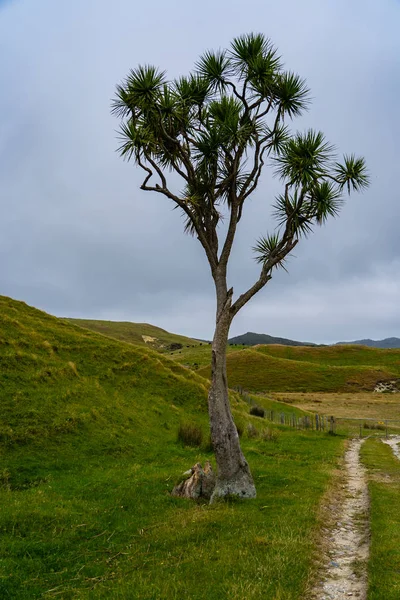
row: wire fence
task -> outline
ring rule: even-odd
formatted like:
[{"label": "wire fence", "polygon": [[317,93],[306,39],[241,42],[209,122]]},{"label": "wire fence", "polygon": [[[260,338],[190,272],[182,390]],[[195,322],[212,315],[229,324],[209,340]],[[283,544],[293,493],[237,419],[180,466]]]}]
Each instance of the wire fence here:
[{"label": "wire fence", "polygon": [[338,417],[334,415],[310,414],[302,414],[291,412],[289,408],[286,410],[269,410],[259,407],[254,397],[241,387],[234,388],[250,406],[250,413],[256,416],[262,417],[273,423],[290,427],[299,430],[306,430],[327,433],[331,435],[342,435],[356,437],[369,437],[374,436],[387,437],[400,434],[400,420],[380,418],[348,417]]},{"label": "wire fence", "polygon": [[332,435],[349,435],[363,437],[374,435],[374,436],[389,437],[389,435],[400,433],[400,420],[394,420],[374,418],[357,418],[337,417],[333,415],[328,416],[317,414],[299,416],[294,413],[287,413],[271,410],[266,410],[264,416],[270,422],[291,427],[298,430],[311,430],[328,433]]}]

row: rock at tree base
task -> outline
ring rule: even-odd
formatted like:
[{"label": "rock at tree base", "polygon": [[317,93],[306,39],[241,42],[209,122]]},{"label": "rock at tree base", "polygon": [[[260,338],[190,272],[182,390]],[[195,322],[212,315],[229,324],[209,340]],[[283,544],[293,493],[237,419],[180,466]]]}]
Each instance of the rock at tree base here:
[{"label": "rock at tree base", "polygon": [[200,463],[196,463],[189,471],[190,476],[175,486],[171,493],[174,496],[195,499],[201,498],[210,499],[211,496],[215,487],[216,477],[208,460],[203,469]]}]

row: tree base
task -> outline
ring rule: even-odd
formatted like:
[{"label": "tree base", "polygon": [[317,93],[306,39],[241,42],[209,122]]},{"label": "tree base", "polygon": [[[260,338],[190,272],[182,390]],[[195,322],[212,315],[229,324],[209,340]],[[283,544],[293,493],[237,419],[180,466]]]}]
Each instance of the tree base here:
[{"label": "tree base", "polygon": [[256,489],[252,477],[248,470],[243,470],[234,477],[227,480],[217,478],[215,487],[210,499],[210,505],[217,500],[232,496],[241,499],[252,499],[256,497]]},{"label": "tree base", "polygon": [[230,497],[234,497],[244,499],[251,499],[256,497],[256,490],[249,470],[244,468],[233,477],[228,480],[216,478],[208,460],[203,469],[200,463],[195,464],[186,474],[187,478],[174,487],[171,493],[174,496],[192,499],[196,500],[202,498],[210,500],[210,504],[219,499]]}]

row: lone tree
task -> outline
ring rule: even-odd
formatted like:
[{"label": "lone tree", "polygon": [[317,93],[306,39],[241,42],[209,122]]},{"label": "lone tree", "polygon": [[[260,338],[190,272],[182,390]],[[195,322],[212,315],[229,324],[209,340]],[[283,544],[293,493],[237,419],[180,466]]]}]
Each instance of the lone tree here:
[{"label": "lone tree", "polygon": [[[229,328],[234,317],[245,304],[272,279],[273,270],[283,266],[286,258],[302,237],[310,233],[315,225],[321,225],[331,216],[337,216],[343,204],[343,192],[365,188],[368,180],[364,159],[349,154],[337,163],[334,148],[319,131],[309,130],[304,133],[291,133],[286,123],[308,108],[309,93],[304,80],[294,73],[284,70],[280,56],[269,40],[263,34],[247,34],[234,39],[229,49],[204,52],[190,76],[168,81],[164,73],[152,66],[140,66],[129,73],[125,81],[117,87],[112,110],[121,120],[120,132],[122,144],[118,150],[124,159],[132,160],[145,172],[141,190],[162,194],[183,211],[185,230],[197,237],[206,254],[216,291],[216,324],[212,347],[212,375],[208,401],[211,434],[218,470],[217,482],[212,499],[230,494],[246,498],[255,497],[256,491],[248,464],[241,450],[238,435],[230,409],[226,368],[226,350]],[[255,257],[260,266],[259,277],[251,287],[235,299],[227,281],[227,268],[232,246],[245,203],[257,187],[267,159],[282,183],[282,193],[275,198],[274,210],[277,226],[272,233],[258,239],[254,247]],[[225,215],[228,220],[222,233],[218,227]]]}]

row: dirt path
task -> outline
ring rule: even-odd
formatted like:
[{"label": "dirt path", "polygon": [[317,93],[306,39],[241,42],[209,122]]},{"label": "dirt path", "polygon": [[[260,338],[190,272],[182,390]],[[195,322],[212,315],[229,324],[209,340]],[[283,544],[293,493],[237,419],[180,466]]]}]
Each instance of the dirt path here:
[{"label": "dirt path", "polygon": [[385,443],[391,447],[394,454],[399,460],[400,458],[400,450],[399,446],[400,442],[400,436],[392,436],[386,440],[381,440]]},{"label": "dirt path", "polygon": [[313,600],[339,600],[351,598],[362,600],[366,600],[367,584],[366,568],[369,552],[369,530],[368,515],[369,503],[367,483],[364,467],[360,463],[359,453],[361,445],[364,440],[351,440],[344,458],[344,478],[342,484],[342,491],[335,500],[330,502],[329,508],[329,519],[333,518],[324,531],[321,566],[316,585],[310,596]]}]

